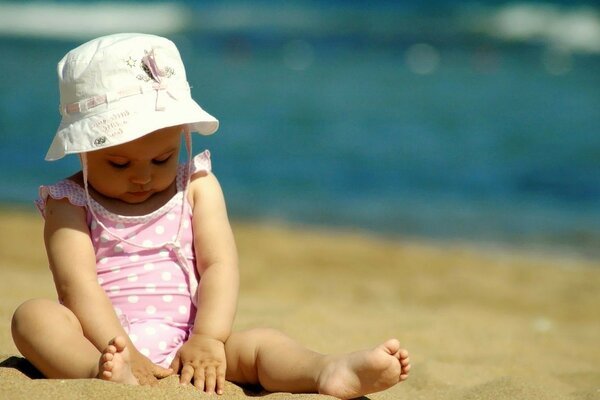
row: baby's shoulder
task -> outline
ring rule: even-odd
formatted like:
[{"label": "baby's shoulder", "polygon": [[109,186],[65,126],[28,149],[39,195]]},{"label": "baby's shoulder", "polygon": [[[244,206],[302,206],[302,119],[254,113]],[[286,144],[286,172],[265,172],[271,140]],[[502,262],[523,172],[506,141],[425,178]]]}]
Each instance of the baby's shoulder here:
[{"label": "baby's shoulder", "polygon": [[190,182],[188,193],[188,200],[193,210],[199,205],[203,208],[212,209],[224,202],[222,190],[219,182],[216,176],[211,171],[204,171],[193,176],[193,178]]},{"label": "baby's shoulder", "polygon": [[86,199],[85,192],[83,188],[83,178],[81,172],[52,184],[40,186],[38,195],[38,199],[34,202],[44,217],[47,204],[49,199],[58,200],[65,200],[74,206],[83,207],[86,205]]}]

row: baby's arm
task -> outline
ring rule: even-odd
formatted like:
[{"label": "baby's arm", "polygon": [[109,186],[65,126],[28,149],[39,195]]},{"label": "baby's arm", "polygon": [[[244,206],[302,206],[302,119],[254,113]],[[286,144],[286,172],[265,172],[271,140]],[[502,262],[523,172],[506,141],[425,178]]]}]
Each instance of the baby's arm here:
[{"label": "baby's arm", "polygon": [[[85,337],[101,352],[106,348],[110,340],[117,336],[128,337],[118,320],[110,301],[97,281],[95,255],[86,221],[86,215],[83,208],[71,204],[66,200],[56,200],[49,198],[46,205],[44,235],[46,249],[57,292],[62,303],[76,315],[83,329]],[[130,341],[128,345],[132,354],[132,369],[141,384],[152,383],[154,366],[142,355],[137,352]]]},{"label": "baby's arm", "polygon": [[211,173],[193,181],[194,209],[193,213],[194,245],[196,252],[196,262],[198,271],[201,278],[198,293],[198,312],[195,322],[194,333],[206,335],[224,342],[229,338],[236,311],[239,285],[239,277],[237,251],[233,234],[228,219],[224,197],[219,184],[215,176]]},{"label": "baby's arm", "polygon": [[198,290],[198,308],[192,335],[174,360],[172,367],[177,373],[181,367],[181,383],[189,383],[193,376],[195,386],[210,392],[216,389],[217,393],[221,393],[224,385],[226,365],[223,345],[230,335],[237,305],[239,278],[237,252],[233,235],[228,219],[224,198],[219,183],[213,174],[209,173],[202,176],[196,176],[190,186],[190,197],[193,207],[193,226],[197,268],[201,278]]}]

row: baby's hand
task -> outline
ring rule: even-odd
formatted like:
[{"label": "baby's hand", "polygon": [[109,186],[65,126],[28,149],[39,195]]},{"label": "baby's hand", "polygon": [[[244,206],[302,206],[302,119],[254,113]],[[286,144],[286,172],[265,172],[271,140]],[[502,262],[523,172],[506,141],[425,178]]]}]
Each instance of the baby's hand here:
[{"label": "baby's hand", "polygon": [[173,370],[164,368],[154,363],[142,354],[136,351],[131,355],[131,368],[132,372],[137,379],[140,385],[156,385],[159,379],[165,378],[173,373]]},{"label": "baby's hand", "polygon": [[222,394],[224,389],[226,368],[226,361],[224,343],[219,340],[206,336],[192,334],[186,343],[180,348],[171,364],[172,371],[180,372],[180,383],[185,384],[190,383],[193,377],[194,386],[210,394],[214,392],[218,394]]}]

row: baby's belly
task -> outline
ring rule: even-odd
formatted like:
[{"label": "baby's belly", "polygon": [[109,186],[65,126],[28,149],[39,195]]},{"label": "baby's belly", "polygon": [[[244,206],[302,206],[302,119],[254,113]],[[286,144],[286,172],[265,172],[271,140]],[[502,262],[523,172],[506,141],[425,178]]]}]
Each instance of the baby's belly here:
[{"label": "baby's belly", "polygon": [[162,262],[158,263],[146,263],[142,265],[128,265],[98,270],[98,278],[99,282],[107,294],[118,316],[132,323],[139,321],[151,320],[164,322],[181,328],[192,326],[197,311],[192,303],[187,273],[174,262]]}]

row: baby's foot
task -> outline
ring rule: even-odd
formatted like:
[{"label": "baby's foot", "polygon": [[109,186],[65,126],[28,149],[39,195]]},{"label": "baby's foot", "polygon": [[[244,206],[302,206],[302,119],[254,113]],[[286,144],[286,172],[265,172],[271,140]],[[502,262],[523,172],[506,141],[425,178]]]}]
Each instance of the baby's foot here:
[{"label": "baby's foot", "polygon": [[130,355],[126,340],[122,336],[118,336],[109,342],[109,344],[102,354],[99,361],[99,369],[98,378],[115,382],[138,385],[138,381],[133,374],[130,365]]},{"label": "baby's foot", "polygon": [[337,356],[328,356],[325,365],[318,378],[318,385],[319,393],[326,394],[345,399],[359,397],[371,393],[384,390],[398,383],[407,379],[410,368],[408,353],[405,349],[401,349],[398,340],[391,339],[373,349]]}]

